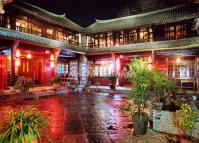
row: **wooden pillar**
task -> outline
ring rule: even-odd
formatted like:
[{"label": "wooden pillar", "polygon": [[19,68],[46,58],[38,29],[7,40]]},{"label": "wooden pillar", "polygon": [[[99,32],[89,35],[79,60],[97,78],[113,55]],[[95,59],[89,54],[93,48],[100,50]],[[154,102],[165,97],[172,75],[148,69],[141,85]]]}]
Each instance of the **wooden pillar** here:
[{"label": "wooden pillar", "polygon": [[14,42],[11,48],[11,53],[10,57],[11,55],[10,60],[10,86],[13,86],[14,85],[16,72],[15,67],[15,56],[16,50],[19,44],[19,42],[18,41],[14,41]]},{"label": "wooden pillar", "polygon": [[53,69],[52,70],[52,75],[50,76],[55,77],[56,76],[58,63],[58,58],[61,51],[61,49],[59,48],[55,48],[54,51],[54,58],[55,56],[54,63],[55,65]]},{"label": "wooden pillar", "polygon": [[78,70],[79,76],[79,84],[82,85],[86,85],[86,84],[88,80],[88,69],[89,71],[88,61],[87,57],[84,55],[80,55],[79,60],[78,64],[79,63],[78,67],[79,71]]}]

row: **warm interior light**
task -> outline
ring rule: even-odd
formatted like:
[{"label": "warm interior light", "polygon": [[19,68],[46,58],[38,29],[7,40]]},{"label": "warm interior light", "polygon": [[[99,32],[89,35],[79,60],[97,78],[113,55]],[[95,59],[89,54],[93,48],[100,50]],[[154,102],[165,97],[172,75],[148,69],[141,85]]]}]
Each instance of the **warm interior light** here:
[{"label": "warm interior light", "polygon": [[142,39],[144,36],[144,32],[140,32],[140,38]]},{"label": "warm interior light", "polygon": [[119,46],[118,42],[117,44],[116,42],[115,46]]},{"label": "warm interior light", "polygon": [[15,61],[15,65],[18,66],[20,66],[20,59],[18,57]]},{"label": "warm interior light", "polygon": [[16,50],[16,55],[14,55],[18,58],[19,58],[21,54],[20,55],[20,50]]},{"label": "warm interior light", "polygon": [[178,57],[176,60],[176,63],[180,63],[181,61],[182,60]]},{"label": "warm interior light", "polygon": [[119,72],[120,68],[120,60],[121,59],[117,58],[116,63],[116,71]]},{"label": "warm interior light", "polygon": [[54,61],[54,56],[55,55],[51,54],[50,59],[52,61]]},{"label": "warm interior light", "polygon": [[29,52],[27,55],[27,59],[31,59],[32,57],[31,53]]},{"label": "warm interior light", "polygon": [[101,63],[103,67],[105,63],[105,62],[103,60]]},{"label": "warm interior light", "polygon": [[55,67],[55,64],[52,60],[50,63],[50,67],[53,68]]},{"label": "warm interior light", "polygon": [[48,54],[51,52],[48,50],[46,50],[45,53]]},{"label": "warm interior light", "polygon": [[152,64],[148,64],[148,70],[152,70]]},{"label": "warm interior light", "polygon": [[148,63],[152,63],[152,59],[150,55],[148,58]]}]

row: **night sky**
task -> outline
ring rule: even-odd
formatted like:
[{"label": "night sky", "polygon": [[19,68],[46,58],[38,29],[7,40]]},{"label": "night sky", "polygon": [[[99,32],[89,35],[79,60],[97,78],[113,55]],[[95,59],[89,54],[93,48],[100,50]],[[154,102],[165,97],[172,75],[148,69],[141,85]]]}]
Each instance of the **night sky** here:
[{"label": "night sky", "polygon": [[[148,5],[153,5],[155,1],[156,2],[161,2],[159,3],[163,6],[169,3],[172,3],[169,5],[173,5],[175,1],[180,1],[178,0],[22,0],[28,3],[30,3],[54,13],[58,14],[62,14],[66,13],[67,17],[77,23],[83,26],[87,26],[95,21],[95,18],[102,19],[106,19],[118,17],[118,13],[127,7],[133,7],[140,8],[141,2],[145,1],[143,2]],[[150,3],[147,2],[151,1],[150,2]]]}]

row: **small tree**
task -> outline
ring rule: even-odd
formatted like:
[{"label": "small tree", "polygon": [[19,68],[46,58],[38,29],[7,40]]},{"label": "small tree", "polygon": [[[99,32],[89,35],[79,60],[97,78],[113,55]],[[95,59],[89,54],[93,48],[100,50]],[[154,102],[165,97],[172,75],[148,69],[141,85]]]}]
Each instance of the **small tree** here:
[{"label": "small tree", "polygon": [[133,103],[136,107],[137,108],[135,112],[137,113],[140,118],[146,117],[146,114],[144,114],[144,110],[147,106],[147,101],[149,100],[150,94],[150,90],[152,89],[151,80],[152,82],[151,76],[152,78],[152,73],[149,69],[148,71],[148,64],[146,61],[142,60],[135,59],[129,64],[129,68],[132,73],[132,78],[131,76],[130,80],[134,85],[134,87],[128,95],[128,98],[133,101]]}]

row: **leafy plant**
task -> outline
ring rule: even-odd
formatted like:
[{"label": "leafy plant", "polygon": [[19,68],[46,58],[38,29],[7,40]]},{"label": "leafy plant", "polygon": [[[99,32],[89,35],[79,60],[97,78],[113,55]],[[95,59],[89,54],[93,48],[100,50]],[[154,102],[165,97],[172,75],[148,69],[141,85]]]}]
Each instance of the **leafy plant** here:
[{"label": "leafy plant", "polygon": [[57,77],[50,79],[50,83],[53,85],[54,84],[61,84],[62,81],[60,77]]},{"label": "leafy plant", "polygon": [[16,90],[20,90],[18,91],[25,93],[23,92],[28,92],[30,89],[31,88],[34,86],[34,83],[32,79],[27,77],[21,76],[22,77],[18,77],[14,87]]},{"label": "leafy plant", "polygon": [[174,121],[176,126],[183,135],[187,136],[191,133],[192,133],[195,128],[196,124],[197,117],[197,113],[193,111],[192,107],[190,105],[186,104],[182,104],[181,107],[181,109],[176,111],[174,115]]},{"label": "leafy plant", "polygon": [[115,84],[117,80],[118,77],[115,75],[110,75],[106,77],[107,79],[111,81],[112,84]]},{"label": "leafy plant", "polygon": [[173,92],[175,92],[177,88],[176,84],[173,82],[169,80],[168,79],[167,75],[165,73],[158,70],[154,70],[150,72],[152,72],[152,82],[153,90],[157,96],[157,101],[160,102],[160,100],[164,95],[164,91],[167,90]]},{"label": "leafy plant", "polygon": [[130,79],[130,81],[134,84],[134,88],[132,89],[128,95],[128,98],[134,102],[132,103],[136,106],[136,110],[134,107],[136,114],[141,118],[146,118],[146,114],[144,114],[144,109],[148,106],[147,102],[149,99],[150,95],[150,91],[152,87],[151,84],[151,79],[152,75],[151,71],[148,70],[148,64],[146,61],[142,60],[135,59],[137,60],[133,60],[129,65],[129,68],[133,75],[132,76]]},{"label": "leafy plant", "polygon": [[30,143],[34,140],[36,139],[36,142],[41,140],[40,139],[41,128],[43,128],[43,126],[46,130],[48,126],[47,123],[47,117],[46,117],[37,109],[31,106],[25,109],[21,108],[15,110],[10,113],[10,120],[9,124],[5,127],[5,131],[3,136],[2,138],[2,142],[5,143]]}]

